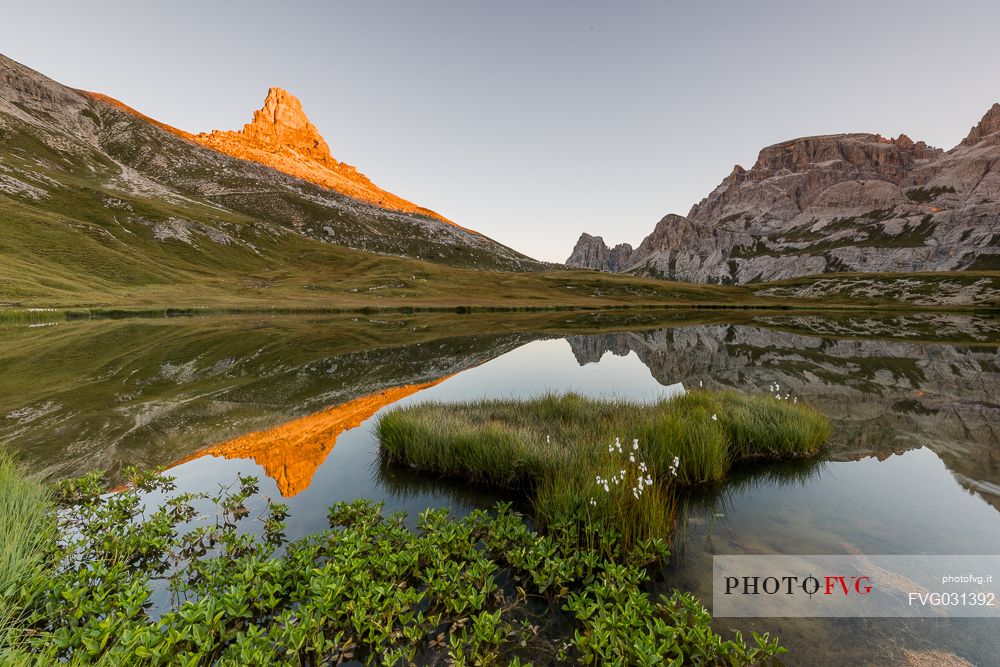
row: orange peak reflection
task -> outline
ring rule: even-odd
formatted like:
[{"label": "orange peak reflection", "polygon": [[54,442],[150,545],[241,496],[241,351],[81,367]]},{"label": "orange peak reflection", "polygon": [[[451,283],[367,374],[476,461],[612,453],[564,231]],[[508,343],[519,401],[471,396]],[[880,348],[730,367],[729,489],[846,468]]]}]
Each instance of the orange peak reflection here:
[{"label": "orange peak reflection", "polygon": [[340,434],[359,425],[381,409],[417,392],[436,385],[451,376],[426,383],[392,388],[358,398],[282,424],[272,429],[250,433],[204,449],[181,463],[208,455],[234,459],[252,459],[264,469],[266,475],[275,481],[282,496],[291,497],[308,488],[316,471],[333,448]]}]

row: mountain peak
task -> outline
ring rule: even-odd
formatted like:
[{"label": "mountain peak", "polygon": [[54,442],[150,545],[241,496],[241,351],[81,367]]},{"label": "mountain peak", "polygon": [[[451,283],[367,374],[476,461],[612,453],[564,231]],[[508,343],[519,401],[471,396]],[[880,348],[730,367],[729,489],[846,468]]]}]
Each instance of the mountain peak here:
[{"label": "mountain peak", "polygon": [[369,202],[381,208],[428,216],[473,233],[478,233],[459,226],[437,213],[417,205],[380,188],[354,167],[334,158],[327,143],[306,115],[298,97],[279,87],[270,87],[262,107],[255,111],[251,121],[238,131],[216,130],[196,135],[193,139],[202,145],[238,158],[263,164],[290,175],[336,191],[359,200]]},{"label": "mountain peak", "polygon": [[969,146],[978,142],[983,138],[989,135],[1000,131],[1000,103],[994,103],[976,126],[972,128],[968,136],[962,141],[960,145]]},{"label": "mountain peak", "polygon": [[474,234],[479,233],[460,226],[434,211],[417,205],[380,188],[354,167],[334,158],[327,143],[306,115],[298,97],[279,87],[270,87],[263,106],[255,111],[250,122],[239,131],[215,130],[194,135],[154,120],[114,99],[98,93],[81,91],[91,98],[109,104],[155,125],[179,137],[236,158],[257,163],[384,209],[416,214],[436,219]]},{"label": "mountain peak", "polygon": [[249,138],[266,145],[273,145],[277,148],[289,148],[307,157],[325,162],[333,159],[328,145],[317,129],[307,117],[298,98],[284,89],[277,87],[271,87],[261,108],[255,111],[251,122],[245,125],[242,133]]}]

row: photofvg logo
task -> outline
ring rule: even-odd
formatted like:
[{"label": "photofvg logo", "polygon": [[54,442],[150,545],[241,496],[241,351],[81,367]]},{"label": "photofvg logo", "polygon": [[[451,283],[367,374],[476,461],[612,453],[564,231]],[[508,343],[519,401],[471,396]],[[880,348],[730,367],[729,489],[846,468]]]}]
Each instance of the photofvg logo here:
[{"label": "photofvg logo", "polygon": [[947,556],[941,555],[776,555],[772,556],[714,556],[713,561],[713,615],[721,617],[988,617],[1000,619],[1000,588],[993,575],[1000,576],[1000,555]]}]

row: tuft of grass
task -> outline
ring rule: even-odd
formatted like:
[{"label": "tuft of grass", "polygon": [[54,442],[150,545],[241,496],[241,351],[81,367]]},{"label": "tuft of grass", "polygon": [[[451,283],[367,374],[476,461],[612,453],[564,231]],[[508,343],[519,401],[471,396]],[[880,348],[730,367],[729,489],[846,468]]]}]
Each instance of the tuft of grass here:
[{"label": "tuft of grass", "polygon": [[537,519],[544,525],[576,523],[582,537],[589,540],[620,539],[627,544],[668,535],[673,523],[672,484],[693,485],[721,481],[735,463],[748,460],[796,458],[816,454],[830,436],[830,423],[815,409],[770,395],[750,395],[733,392],[694,391],[654,404],[588,399],[575,394],[547,395],[531,400],[493,400],[463,403],[426,403],[391,411],[378,420],[377,433],[385,460],[494,487],[529,492]]},{"label": "tuft of grass", "polygon": [[25,612],[44,588],[49,549],[55,528],[52,518],[52,502],[47,489],[22,475],[12,457],[0,450],[0,663],[6,665],[27,664],[27,659],[20,650],[24,637],[22,629]]}]

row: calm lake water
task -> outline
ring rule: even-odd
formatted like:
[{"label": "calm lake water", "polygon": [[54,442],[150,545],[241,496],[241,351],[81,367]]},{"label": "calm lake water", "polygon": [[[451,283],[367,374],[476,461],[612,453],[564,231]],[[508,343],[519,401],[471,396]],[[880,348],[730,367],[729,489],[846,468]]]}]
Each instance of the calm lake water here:
[{"label": "calm lake water", "polygon": [[[814,461],[740,468],[722,488],[688,495],[673,559],[656,586],[693,590],[710,607],[712,554],[1000,554],[1000,322],[992,319],[922,314],[889,318],[745,315],[609,314],[362,316],[330,318],[215,318],[84,322],[0,328],[0,440],[19,452],[41,477],[60,478],[99,468],[116,475],[125,465],[168,466],[182,490],[215,490],[241,473],[260,476],[262,497],[280,498],[291,506],[290,538],[326,528],[326,510],[334,501],[364,497],[414,514],[428,507],[448,506],[458,513],[494,504],[500,495],[381,465],[372,429],[382,410],[422,401],[534,396],[549,391],[653,401],[698,386],[763,392],[772,383],[824,412],[835,426],[828,452]],[[787,664],[906,664],[906,651],[940,650],[981,665],[1000,664],[1000,630],[994,621],[971,619],[920,621],[909,619],[718,619],[718,630],[773,631],[790,650]]]}]

